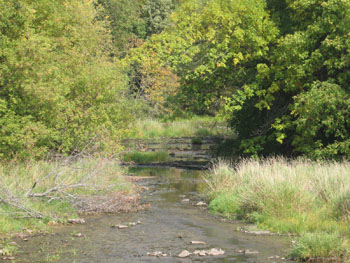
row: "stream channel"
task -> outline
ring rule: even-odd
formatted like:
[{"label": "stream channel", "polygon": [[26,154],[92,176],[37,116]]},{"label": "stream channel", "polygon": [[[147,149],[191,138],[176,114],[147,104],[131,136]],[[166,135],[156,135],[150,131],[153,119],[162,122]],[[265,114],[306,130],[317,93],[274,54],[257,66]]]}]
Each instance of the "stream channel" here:
[{"label": "stream channel", "polygon": [[[90,263],[101,262],[110,263],[165,262],[276,262],[285,262],[280,258],[276,259],[275,255],[282,257],[287,254],[290,240],[284,237],[252,235],[237,230],[245,226],[240,223],[227,222],[210,214],[205,207],[198,207],[193,204],[204,199],[200,194],[204,186],[202,175],[207,171],[191,170],[173,168],[146,167],[142,168],[128,168],[134,176],[152,177],[140,180],[137,184],[146,189],[142,194],[142,203],[151,203],[151,208],[137,213],[86,216],[86,224],[81,225],[63,226],[52,227],[54,234],[29,238],[27,242],[17,241],[20,247],[16,257],[15,263],[34,262],[57,262],[68,263],[79,262]],[[185,250],[192,252],[198,249],[210,249],[219,248],[225,251],[225,255],[215,256],[202,256],[192,255],[187,258],[178,258],[179,253]],[[141,224],[124,229],[111,228],[111,225],[126,225],[130,222],[136,222],[141,220]],[[158,251],[166,253],[167,257],[153,257],[146,254]],[[190,241],[204,241],[205,245],[193,245]],[[255,254],[244,253],[245,250],[260,252]],[[78,233],[82,233],[82,237],[76,237]],[[191,201],[184,202],[184,198]]]}]

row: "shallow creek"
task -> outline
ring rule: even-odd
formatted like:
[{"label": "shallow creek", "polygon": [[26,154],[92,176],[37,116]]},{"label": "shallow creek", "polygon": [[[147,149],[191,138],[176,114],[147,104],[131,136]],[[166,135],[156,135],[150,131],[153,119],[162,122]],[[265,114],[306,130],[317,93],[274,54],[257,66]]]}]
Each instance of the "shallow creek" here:
[{"label": "shallow creek", "polygon": [[[272,259],[268,257],[277,255],[281,257],[285,256],[291,241],[284,238],[272,236],[257,236],[237,231],[242,225],[234,223],[225,222],[209,214],[207,209],[194,206],[201,198],[200,193],[203,186],[201,177],[205,171],[198,171],[169,168],[153,168],[134,168],[129,171],[136,176],[151,176],[151,178],[141,180],[137,183],[146,189],[143,193],[142,202],[152,204],[151,208],[143,212],[111,215],[99,215],[84,217],[87,224],[58,227],[53,227],[54,234],[29,238],[26,242],[17,241],[21,247],[16,256],[16,262],[60,262],[64,263],[83,262],[89,263],[102,262],[116,262],[120,263],[133,262],[220,262],[285,262],[280,259]],[[213,248],[220,248],[225,251],[224,255],[214,257],[193,255],[187,258],[178,258],[179,253],[184,250],[193,251],[199,249],[210,249]],[[140,221],[143,223],[124,229],[111,228],[111,225],[126,225],[130,222],[136,222]],[[156,257],[146,255],[157,251],[166,253],[168,257]],[[192,245],[190,241],[204,241],[206,245]],[[257,254],[244,254],[241,250],[259,251]],[[77,233],[82,233],[82,237],[76,237]],[[182,201],[189,198],[189,202]]]}]

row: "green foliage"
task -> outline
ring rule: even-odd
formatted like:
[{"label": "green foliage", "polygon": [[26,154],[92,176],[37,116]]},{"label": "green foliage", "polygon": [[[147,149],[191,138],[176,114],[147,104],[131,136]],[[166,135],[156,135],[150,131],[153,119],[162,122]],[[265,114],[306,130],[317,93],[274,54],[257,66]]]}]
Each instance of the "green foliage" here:
[{"label": "green foliage", "polygon": [[174,8],[174,0],[146,0],[142,8],[142,13],[141,17],[142,17],[146,25],[146,35],[149,36],[160,33],[170,24],[168,19],[170,14]]},{"label": "green foliage", "polygon": [[350,155],[350,94],[340,87],[339,85],[326,82],[321,83],[315,82],[309,91],[302,93],[295,97],[292,114],[296,117],[294,122],[297,134],[294,139],[293,144],[297,151],[305,153],[310,156],[316,158],[321,158],[342,157]]},{"label": "green foliage", "polygon": [[269,51],[268,45],[275,37],[277,30],[269,20],[262,1],[249,0],[231,1],[216,0],[212,1],[195,1],[189,0],[183,2],[177,10],[171,16],[171,26],[149,41],[145,49],[156,50],[161,61],[170,65],[182,80],[182,89],[178,97],[184,108],[200,113],[207,112],[220,106],[220,99],[224,94],[231,93],[237,83],[242,83],[249,74],[246,70],[242,70],[242,65],[257,60],[261,60]]},{"label": "green foliage", "polygon": [[107,19],[109,23],[113,40],[113,44],[116,49],[115,52],[119,55],[123,55],[126,50],[132,47],[137,46],[140,39],[145,39],[147,34],[146,29],[146,22],[141,18],[142,12],[143,1],[127,0],[98,0],[98,3],[102,5],[103,9],[103,12],[100,16],[102,20]]},{"label": "green foliage", "polygon": [[110,143],[118,140],[130,117],[128,103],[124,94],[126,90],[126,79],[109,56],[108,51],[111,43],[108,31],[104,23],[96,20],[98,13],[90,0],[79,1],[71,0],[60,1],[46,0],[24,1],[8,1],[0,0],[0,9],[0,122],[1,126],[0,137],[0,158],[10,158],[17,157],[22,159],[42,157],[50,150],[66,152],[81,148],[93,139],[104,138],[104,143],[100,147],[108,146],[115,149],[115,143]]},{"label": "green foliage", "polygon": [[314,158],[339,158],[349,156],[349,145],[347,141],[349,135],[348,110],[346,105],[348,104],[350,71],[349,42],[349,30],[350,16],[348,11],[350,7],[350,1],[286,1],[287,6],[277,6],[270,0],[270,6],[274,10],[285,10],[293,24],[291,33],[281,36],[276,45],[272,45],[270,56],[266,57],[269,63],[255,64],[257,71],[256,79],[227,98],[226,110],[230,117],[232,125],[236,128],[242,142],[241,146],[242,152],[255,155],[276,153],[291,154],[304,154]]}]

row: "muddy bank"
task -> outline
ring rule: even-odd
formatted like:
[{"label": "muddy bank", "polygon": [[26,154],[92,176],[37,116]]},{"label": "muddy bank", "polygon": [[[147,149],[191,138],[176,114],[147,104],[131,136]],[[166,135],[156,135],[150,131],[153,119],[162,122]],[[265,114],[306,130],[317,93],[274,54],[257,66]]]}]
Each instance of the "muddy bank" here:
[{"label": "muddy bank", "polygon": [[[246,234],[238,231],[243,225],[224,222],[208,214],[206,207],[192,205],[204,200],[200,194],[203,187],[201,176],[203,171],[193,171],[171,168],[138,168],[130,171],[135,177],[140,176],[141,180],[136,180],[139,186],[143,188],[142,199],[143,204],[150,204],[149,209],[136,213],[85,216],[86,224],[69,226],[60,226],[54,227],[54,235],[41,236],[30,238],[25,243],[22,239],[17,241],[21,247],[16,256],[16,262],[60,262],[64,263],[79,262],[217,262],[282,262],[290,243],[289,239],[271,236],[258,236]],[[215,248],[225,251],[224,255],[210,256],[191,255],[185,258],[177,257],[183,250],[187,250],[191,253],[202,250],[209,250]],[[160,257],[149,255],[156,252],[163,252],[166,256]],[[125,225],[129,227],[122,229],[110,226]],[[191,244],[191,241],[200,241],[205,243],[197,243]],[[141,222],[134,225],[129,223]],[[188,202],[183,201],[188,198]]]}]

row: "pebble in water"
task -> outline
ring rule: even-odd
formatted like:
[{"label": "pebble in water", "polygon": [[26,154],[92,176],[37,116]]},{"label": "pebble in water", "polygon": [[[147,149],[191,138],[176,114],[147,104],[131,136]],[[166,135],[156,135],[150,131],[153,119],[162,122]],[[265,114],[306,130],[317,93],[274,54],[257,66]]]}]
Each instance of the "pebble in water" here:
[{"label": "pebble in water", "polygon": [[191,255],[193,254],[189,252],[190,251],[184,250],[177,256],[180,258],[185,258],[190,256]]}]

